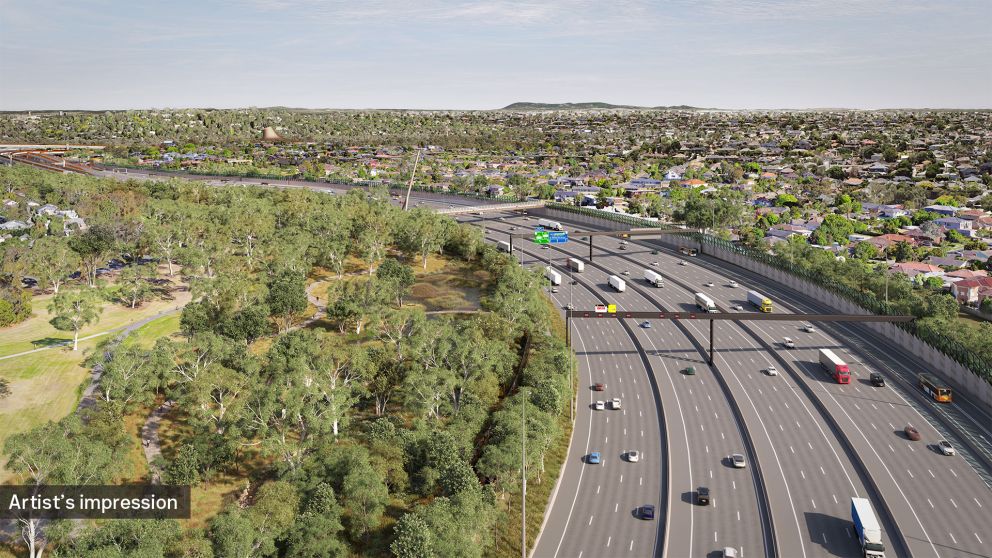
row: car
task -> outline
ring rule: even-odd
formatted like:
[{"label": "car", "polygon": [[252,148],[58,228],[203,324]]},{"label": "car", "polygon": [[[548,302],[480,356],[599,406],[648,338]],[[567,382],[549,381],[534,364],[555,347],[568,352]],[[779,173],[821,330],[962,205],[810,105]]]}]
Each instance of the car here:
[{"label": "car", "polygon": [[658,255],[659,253],[659,251],[657,250],[652,250],[651,253],[653,255]]},{"label": "car", "polygon": [[641,324],[642,329],[643,328],[645,328],[647,329],[652,327],[650,321],[646,321]]},{"label": "car", "polygon": [[705,506],[709,505],[710,501],[710,491],[708,487],[699,486],[696,491],[696,498],[697,504],[701,506]]},{"label": "car", "polygon": [[598,382],[600,383],[595,383],[593,387],[594,391],[605,391],[606,387],[606,383]]},{"label": "car", "polygon": [[605,402],[601,400],[599,400],[594,403],[594,409],[597,410],[605,410]]},{"label": "car", "polygon": [[953,447],[947,440],[942,440],[937,443],[937,448],[943,455],[948,456],[952,456],[956,454],[956,451]]},{"label": "car", "polygon": [[511,231],[515,231],[517,228],[514,226],[512,226],[508,229]]},{"label": "car", "polygon": [[601,464],[601,456],[600,452],[593,452],[588,455],[587,460],[588,464]]},{"label": "car", "polygon": [[630,274],[629,270],[624,270],[623,272],[622,270],[622,275],[626,276],[630,276]]},{"label": "car", "polygon": [[657,266],[660,264],[658,263],[660,262],[654,261],[649,264],[652,266],[658,267]]},{"label": "car", "polygon": [[688,263],[684,260],[680,260],[679,265],[684,266],[688,265],[686,264]]},{"label": "car", "polygon": [[621,409],[621,399],[619,398],[613,398],[611,401],[611,405],[612,409],[617,410]]},{"label": "car", "polygon": [[541,247],[542,249],[547,250],[551,247],[547,244],[543,244]]},{"label": "car", "polygon": [[641,508],[638,511],[640,518],[646,520],[654,520],[655,516],[655,506],[650,504],[639,507]]},{"label": "car", "polygon": [[634,463],[639,462],[640,458],[640,453],[636,450],[632,450],[627,452],[626,457],[628,462]]},{"label": "car", "polygon": [[746,468],[746,463],[745,458],[743,454],[733,454],[729,457],[734,468]]},{"label": "car", "polygon": [[912,441],[917,441],[921,440],[921,436],[919,432],[916,428],[911,425],[907,425],[904,429],[904,433],[907,438]]},{"label": "car", "polygon": [[574,310],[574,305],[570,303],[568,304],[567,304],[565,308],[568,310]]},{"label": "car", "polygon": [[739,304],[736,304],[731,307],[731,308],[736,311],[743,311],[743,306]]},{"label": "car", "polygon": [[732,280],[730,282],[729,280],[728,286],[732,288],[736,288],[738,285],[738,283],[736,281]]},{"label": "car", "polygon": [[804,324],[801,328],[802,331],[809,333],[813,333],[816,331],[814,327],[810,324]]},{"label": "car", "polygon": [[769,367],[765,369],[765,373],[769,376],[776,376],[778,375],[778,371],[776,367],[774,365],[770,365]]},{"label": "car", "polygon": [[738,558],[739,556],[737,549],[732,547],[724,547],[722,554],[722,558]]},{"label": "car", "polygon": [[870,375],[869,380],[872,385],[876,387],[885,387],[885,382],[884,377],[878,372],[871,372]]},{"label": "car", "polygon": [[713,287],[714,285],[715,284],[711,281],[707,282],[705,284],[706,287]]},{"label": "car", "polygon": [[621,244],[619,247],[620,250],[626,250],[627,248],[628,247],[624,244]]},{"label": "car", "polygon": [[551,293],[555,294],[559,292],[559,289],[556,287],[552,287],[551,289]]},{"label": "car", "polygon": [[694,366],[689,366],[682,370],[685,375],[695,375],[695,370]]},{"label": "car", "polygon": [[790,338],[786,336],[783,340],[783,346],[790,349],[795,349],[795,345],[794,341]]},{"label": "car", "polygon": [[505,217],[498,217],[497,220],[502,221],[506,220],[505,219]]}]

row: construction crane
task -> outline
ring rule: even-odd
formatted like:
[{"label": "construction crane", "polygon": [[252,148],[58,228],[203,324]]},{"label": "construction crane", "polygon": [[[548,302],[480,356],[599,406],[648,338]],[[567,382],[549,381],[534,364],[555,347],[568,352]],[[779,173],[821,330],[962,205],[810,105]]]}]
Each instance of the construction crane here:
[{"label": "construction crane", "polygon": [[421,154],[421,150],[418,149],[413,170],[409,181],[408,188],[404,202],[403,206],[403,210],[409,210],[409,205],[411,193],[415,175]]}]

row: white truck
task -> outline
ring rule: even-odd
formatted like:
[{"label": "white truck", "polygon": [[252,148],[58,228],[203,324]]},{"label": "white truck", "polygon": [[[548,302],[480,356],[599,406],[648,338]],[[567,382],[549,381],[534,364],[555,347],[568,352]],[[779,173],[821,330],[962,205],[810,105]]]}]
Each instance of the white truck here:
[{"label": "white truck", "polygon": [[559,222],[541,218],[538,221],[538,226],[546,229],[550,229],[558,231],[563,231],[564,229],[561,223]]},{"label": "white truck", "polygon": [[711,298],[706,295],[702,293],[695,293],[695,302],[697,306],[702,310],[707,312],[714,313],[718,311],[716,307],[715,303]]},{"label": "white truck", "polygon": [[882,541],[881,528],[873,511],[869,500],[864,498],[852,498],[851,513],[855,531],[865,558],[884,558],[884,545]]},{"label": "white truck", "polygon": [[544,275],[554,286],[561,285],[561,275],[556,271],[549,266],[545,267]]},{"label": "white truck", "polygon": [[568,263],[569,267],[575,272],[580,273],[584,271],[584,262],[577,258],[569,258]]},{"label": "white truck", "polygon": [[618,292],[624,292],[626,288],[626,284],[624,280],[619,277],[615,275],[610,275],[608,280],[608,284]]},{"label": "white truck", "polygon": [[511,252],[511,247],[509,243],[510,242],[503,241],[499,241],[497,244],[497,249],[502,252],[507,252],[507,253]]},{"label": "white truck", "polygon": [[664,281],[662,276],[656,272],[645,268],[644,273],[644,278],[646,282],[655,287],[664,287]]}]

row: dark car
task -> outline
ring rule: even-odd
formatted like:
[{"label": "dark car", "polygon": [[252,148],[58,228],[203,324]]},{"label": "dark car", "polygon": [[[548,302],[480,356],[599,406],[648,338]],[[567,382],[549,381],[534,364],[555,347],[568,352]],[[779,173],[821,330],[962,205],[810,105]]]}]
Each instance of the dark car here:
[{"label": "dark car", "polygon": [[604,383],[595,383],[593,387],[595,391],[604,391],[606,388],[606,384]]},{"label": "dark car", "polygon": [[685,375],[695,375],[695,369],[693,366],[689,366],[682,370]]},{"label": "dark car", "polygon": [[696,495],[697,504],[701,506],[706,506],[710,504],[710,490],[706,487],[698,487]]},{"label": "dark car", "polygon": [[655,505],[645,505],[640,508],[639,513],[640,517],[645,520],[654,520],[655,516]]},{"label": "dark car", "polygon": [[909,440],[916,441],[921,440],[921,436],[919,432],[914,426],[909,425],[905,427],[904,432],[906,436]]},{"label": "dark car", "polygon": [[885,387],[885,382],[884,378],[880,373],[876,372],[872,372],[870,375],[870,382],[873,386],[880,387]]}]

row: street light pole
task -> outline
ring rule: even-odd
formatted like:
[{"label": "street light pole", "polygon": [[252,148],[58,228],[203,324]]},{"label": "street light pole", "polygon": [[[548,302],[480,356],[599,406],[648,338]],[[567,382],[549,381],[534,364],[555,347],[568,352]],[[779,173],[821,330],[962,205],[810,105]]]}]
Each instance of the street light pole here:
[{"label": "street light pole", "polygon": [[521,553],[521,558],[527,558],[526,527],[526,449],[526,392],[521,389],[522,399],[522,453],[521,460],[522,482],[522,494],[521,498],[522,510],[521,533],[522,540]]}]

